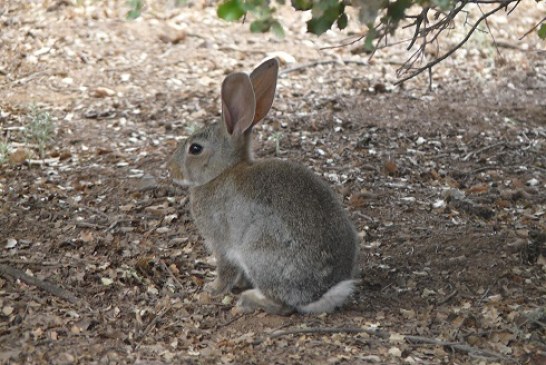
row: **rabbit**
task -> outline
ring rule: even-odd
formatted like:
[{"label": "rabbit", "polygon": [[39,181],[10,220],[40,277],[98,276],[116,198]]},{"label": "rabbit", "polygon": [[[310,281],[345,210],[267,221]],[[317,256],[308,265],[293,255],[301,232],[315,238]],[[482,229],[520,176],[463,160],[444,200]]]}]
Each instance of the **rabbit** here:
[{"label": "rabbit", "polygon": [[295,162],[272,159],[254,160],[251,151],[252,128],[266,116],[272,105],[275,93],[279,64],[275,58],[265,61],[249,75],[239,72],[228,74],[221,86],[222,120],[208,126],[182,141],[168,162],[167,166],[174,183],[189,186],[192,217],[217,263],[217,278],[204,289],[214,295],[220,295],[240,286],[244,288],[237,303],[237,309],[244,313],[260,309],[273,314],[287,315],[293,313],[329,313],[340,307],[353,292],[356,284],[355,276],[358,251],[358,236],[339,200],[325,182],[307,168]]}]

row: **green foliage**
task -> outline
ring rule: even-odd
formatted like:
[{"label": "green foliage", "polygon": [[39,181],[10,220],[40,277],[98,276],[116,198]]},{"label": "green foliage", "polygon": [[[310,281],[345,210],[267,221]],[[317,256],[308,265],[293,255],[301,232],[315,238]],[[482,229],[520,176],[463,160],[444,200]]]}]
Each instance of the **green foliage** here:
[{"label": "green foliage", "polygon": [[133,20],[139,17],[140,17],[144,4],[144,0],[127,0],[127,4],[128,4],[130,10],[127,12],[126,17],[131,20]]},{"label": "green foliage", "polygon": [[387,9],[386,16],[381,19],[383,23],[387,24],[387,29],[392,35],[398,27],[400,20],[404,19],[405,15],[407,9],[414,5],[414,0],[397,0],[393,2],[388,4],[386,8]]},{"label": "green foliage", "polygon": [[[279,21],[274,16],[276,9],[270,6],[269,0],[226,0],[217,7],[217,15],[221,18],[228,21],[236,21],[240,19],[248,13],[252,14],[254,19],[250,24],[250,30],[253,32],[264,32],[271,31],[276,35],[280,37],[284,37],[284,31]],[[284,3],[284,0],[277,0],[278,3]]]},{"label": "green foliage", "polygon": [[[340,30],[347,27],[349,19],[345,11],[347,5],[357,9],[359,21],[368,26],[369,31],[365,38],[364,49],[369,50],[374,49],[374,41],[388,33],[393,34],[399,26],[401,20],[405,19],[410,8],[417,6],[435,10],[439,12],[449,13],[462,4],[461,0],[323,0],[290,0],[292,7],[297,11],[311,11],[312,17],[307,23],[308,32],[319,35],[332,28],[335,24]],[[284,30],[281,23],[275,16],[276,9],[272,4],[284,4],[286,0],[224,0],[217,6],[217,14],[219,18],[229,21],[239,21],[249,14],[251,15],[250,30],[254,32],[266,32],[270,31],[279,37],[284,37]],[[129,9],[126,15],[128,19],[135,19],[140,16],[146,0],[126,0]],[[546,40],[546,23],[542,22],[538,27],[537,34],[541,39]],[[512,2],[516,0],[490,0],[492,4],[501,4],[505,1]],[[175,0],[176,5],[184,5],[189,0]],[[534,0],[538,3],[546,0]],[[78,3],[83,0],[77,0]]]},{"label": "green foliage", "polygon": [[445,11],[449,9],[453,8],[455,2],[452,0],[432,0],[432,3],[442,10]]},{"label": "green foliage", "polygon": [[538,35],[542,40],[546,39],[546,23],[542,23],[538,30]]},{"label": "green foliage", "polygon": [[311,0],[292,0],[291,3],[295,10],[304,11],[311,10],[313,6],[313,1]]},{"label": "green foliage", "polygon": [[8,144],[4,141],[0,141],[0,165],[7,161],[9,156],[9,148]]},{"label": "green foliage", "polygon": [[[249,13],[253,15],[254,20],[250,23],[250,30],[253,32],[264,32],[271,31],[278,36],[284,36],[284,31],[281,24],[274,16],[276,10],[274,6],[270,6],[270,0],[225,0],[218,6],[217,11],[218,16],[223,19],[229,21],[237,21]],[[296,10],[303,11],[311,10],[312,14],[312,19],[307,22],[308,31],[315,34],[321,34],[330,29],[335,22],[340,30],[346,27],[348,23],[348,18],[345,12],[345,5],[343,1],[337,0],[291,0],[291,4]],[[276,2],[282,4],[285,0],[277,0]]]},{"label": "green foliage", "polygon": [[369,28],[373,28],[373,26],[380,10],[388,5],[388,0],[355,0],[354,6],[359,9],[358,17],[360,22],[367,25]]},{"label": "green foliage", "polygon": [[[382,35],[388,33],[394,33],[399,26],[401,20],[405,19],[408,10],[415,6],[425,7],[446,13],[450,12],[461,4],[461,0],[353,0],[349,1],[343,0],[291,0],[292,7],[297,11],[311,11],[312,17],[307,23],[308,32],[319,35],[330,29],[335,25],[341,30],[348,26],[348,18],[345,12],[346,3],[357,9],[360,22],[368,26],[369,31],[365,39],[365,49],[372,48],[375,40]],[[284,4],[284,0],[224,0],[218,7],[218,17],[230,21],[237,21],[250,13],[252,17],[250,28],[252,32],[264,32],[271,31],[279,36],[283,36],[284,32],[281,23],[274,17],[275,9],[272,3]],[[537,31],[540,38],[546,39],[546,25],[542,24]],[[493,3],[502,4],[502,0],[493,1]],[[376,30],[382,28],[382,33]],[[545,0],[536,0],[537,3]]]},{"label": "green foliage", "polygon": [[387,8],[387,17],[390,17],[392,20],[397,21],[401,20],[404,17],[406,9],[413,5],[411,0],[396,0],[395,2],[389,3],[388,7]]},{"label": "green foliage", "polygon": [[[230,21],[238,21],[249,13],[255,18],[250,25],[250,31],[255,32],[266,32],[270,30],[280,37],[285,34],[279,21],[274,17],[275,9],[271,4],[271,0],[225,0],[217,7],[217,13],[220,18]],[[292,7],[298,11],[311,11],[312,17],[307,23],[308,32],[319,35],[330,29],[335,25],[340,29],[347,28],[349,18],[345,12],[346,1],[342,0],[291,0]],[[392,2],[388,0],[354,0],[351,5],[359,8],[359,20],[368,25],[370,29],[374,28],[375,21],[380,11],[385,9],[386,13],[381,20],[384,24],[389,24],[389,28],[393,31],[404,16],[407,9],[414,5],[419,1],[430,1],[428,0],[396,0]],[[451,3],[455,0],[431,0],[438,3],[440,7]],[[284,0],[277,0],[276,3],[284,3]]]},{"label": "green foliage", "polygon": [[369,53],[373,52],[374,48],[375,48],[373,42],[376,38],[377,36],[375,28],[372,27],[366,35],[364,43],[364,50]]},{"label": "green foliage", "polygon": [[217,15],[221,18],[228,21],[232,21],[239,20],[245,13],[242,0],[227,0],[218,6],[217,11]]},{"label": "green foliage", "polygon": [[284,37],[284,30],[281,24],[276,20],[274,20],[271,25],[271,30],[276,36],[280,38]]},{"label": "green foliage", "polygon": [[280,156],[280,146],[281,142],[284,137],[284,135],[283,133],[279,131],[280,132],[275,132],[267,139],[272,140],[275,142],[275,154],[276,156]]},{"label": "green foliage", "polygon": [[347,27],[348,23],[348,18],[346,14],[344,13],[342,14],[341,14],[337,20],[337,25],[340,30],[342,30]]},{"label": "green foliage", "polygon": [[[126,0],[127,5],[129,8],[128,12],[126,14],[126,18],[130,20],[132,20],[136,19],[140,17],[145,4],[145,0]],[[188,0],[175,0],[175,5],[178,6],[186,5],[188,2]],[[84,3],[84,0],[77,0],[78,4],[80,5]]]},{"label": "green foliage", "polygon": [[36,106],[32,106],[29,116],[29,124],[25,127],[26,133],[25,133],[27,141],[35,143],[38,145],[40,157],[43,157],[45,149],[49,143],[53,140],[54,132],[54,126],[50,114],[47,112],[39,110]]},{"label": "green foliage", "polygon": [[335,22],[338,21],[338,27],[340,23],[346,27],[347,20],[339,20],[343,14],[344,16],[345,7],[344,3],[337,0],[322,0],[320,1],[315,1],[311,10],[312,14],[312,19],[307,22],[307,30],[312,33],[319,35],[330,29]]}]

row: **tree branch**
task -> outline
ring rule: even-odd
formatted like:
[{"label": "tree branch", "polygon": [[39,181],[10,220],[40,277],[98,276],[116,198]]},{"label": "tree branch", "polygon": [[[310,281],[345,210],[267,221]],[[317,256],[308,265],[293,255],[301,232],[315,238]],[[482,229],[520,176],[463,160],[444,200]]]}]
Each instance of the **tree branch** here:
[{"label": "tree branch", "polygon": [[535,25],[519,38],[519,40],[521,40],[531,33],[533,31],[539,27],[542,23],[546,21],[546,17],[544,17]]},{"label": "tree branch", "polygon": [[464,38],[450,50],[441,56],[428,63],[424,66],[417,69],[409,75],[395,82],[395,85],[398,85],[418,75],[424,71],[430,69],[450,56],[460,48],[466,43],[477,28],[480,23],[487,18],[516,0],[507,0],[502,2],[499,6],[488,12],[483,14],[474,24],[470,30]]}]

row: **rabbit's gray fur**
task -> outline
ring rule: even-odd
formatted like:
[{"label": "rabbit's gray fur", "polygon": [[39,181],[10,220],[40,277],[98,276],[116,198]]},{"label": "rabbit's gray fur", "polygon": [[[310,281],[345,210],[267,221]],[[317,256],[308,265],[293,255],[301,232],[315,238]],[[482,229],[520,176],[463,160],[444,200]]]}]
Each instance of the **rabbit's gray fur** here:
[{"label": "rabbit's gray fur", "polygon": [[[217,261],[217,279],[206,288],[213,294],[221,294],[244,282],[254,287],[242,293],[238,305],[245,311],[261,308],[272,313],[286,314],[295,310],[304,313],[330,312],[342,304],[353,291],[358,242],[355,230],[340,203],[327,184],[306,168],[294,162],[269,159],[254,161],[251,156],[251,128],[264,117],[271,105],[274,94],[278,65],[275,59],[265,62],[249,76],[242,74],[233,74],[227,77],[222,88],[223,112],[223,123],[213,124],[189,137],[177,150],[169,163],[169,168],[174,178],[190,186],[191,211],[197,226]],[[201,145],[202,151],[195,155],[188,151],[193,144]],[[240,94],[230,100],[234,91]]]}]

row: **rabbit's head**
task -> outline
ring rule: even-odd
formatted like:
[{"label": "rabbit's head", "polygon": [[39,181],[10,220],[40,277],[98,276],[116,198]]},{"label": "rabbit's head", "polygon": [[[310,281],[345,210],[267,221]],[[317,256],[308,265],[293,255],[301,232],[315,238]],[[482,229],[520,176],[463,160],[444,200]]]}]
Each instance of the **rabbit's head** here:
[{"label": "rabbit's head", "polygon": [[250,76],[244,73],[233,73],[227,76],[223,82],[221,91],[222,107],[222,123],[215,123],[198,131],[181,143],[167,164],[171,176],[177,184],[191,186],[199,186],[205,184],[239,162],[251,160],[251,131],[253,126],[263,119],[271,108],[275,92],[278,70],[278,61],[274,59],[269,59],[256,68]]}]

